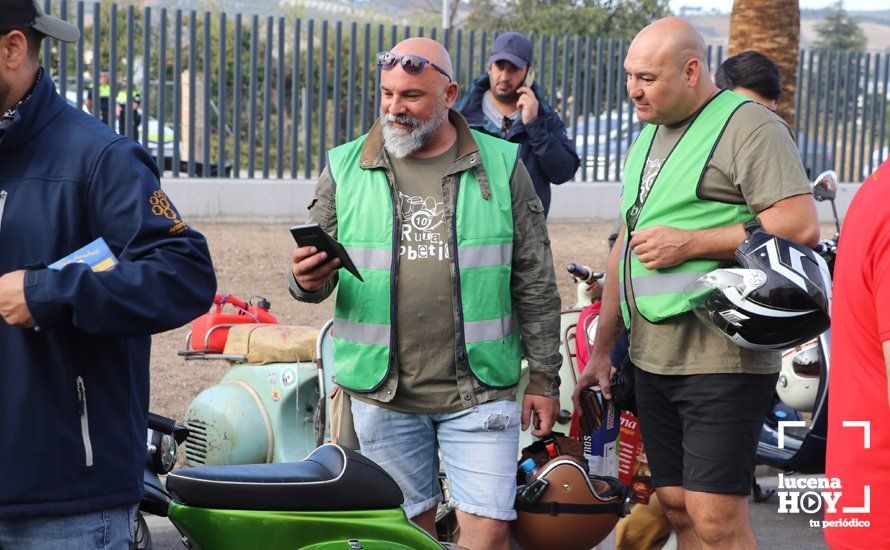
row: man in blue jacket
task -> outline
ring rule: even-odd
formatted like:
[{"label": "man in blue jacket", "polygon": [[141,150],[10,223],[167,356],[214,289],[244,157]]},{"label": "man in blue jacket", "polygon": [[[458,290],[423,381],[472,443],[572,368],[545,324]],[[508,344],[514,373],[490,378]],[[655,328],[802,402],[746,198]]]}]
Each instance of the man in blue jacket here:
[{"label": "man in blue jacket", "polygon": [[573,144],[567,136],[564,124],[554,109],[544,101],[541,89],[533,82],[532,45],[523,34],[514,32],[500,34],[494,41],[488,63],[488,73],[480,76],[474,83],[459,110],[473,129],[520,144],[519,154],[530,175],[537,193],[543,204],[546,216],[549,211],[551,196],[550,184],[561,184],[571,179],[578,169],[580,161]]},{"label": "man in blue jacket", "polygon": [[[137,505],[142,497],[142,477],[146,453],[150,335],[182,325],[208,309],[217,283],[204,238],[185,224],[160,187],[157,169],[144,149],[95,118],[66,104],[37,60],[40,44],[45,35],[72,43],[80,36],[77,27],[42,14],[38,0],[0,0],[0,301],[0,514],[0,549],[126,548],[131,538]],[[84,263],[73,263],[57,270],[47,266],[101,237],[120,262],[110,270],[96,272]]]}]

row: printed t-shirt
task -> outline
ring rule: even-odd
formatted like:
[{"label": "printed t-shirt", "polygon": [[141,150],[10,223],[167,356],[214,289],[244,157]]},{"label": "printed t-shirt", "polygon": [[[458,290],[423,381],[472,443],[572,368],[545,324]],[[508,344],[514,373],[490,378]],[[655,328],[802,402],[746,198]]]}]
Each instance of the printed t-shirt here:
[{"label": "printed t-shirt", "polygon": [[443,197],[442,179],[449,174],[457,155],[457,143],[447,151],[434,158],[404,157],[400,159],[391,158],[399,204],[399,248],[398,255],[396,328],[398,381],[395,395],[389,403],[373,402],[377,405],[406,412],[439,412],[458,411],[463,409],[457,382],[455,359],[455,325],[453,309],[452,281],[450,268],[451,244],[447,242],[447,225],[450,221]]}]

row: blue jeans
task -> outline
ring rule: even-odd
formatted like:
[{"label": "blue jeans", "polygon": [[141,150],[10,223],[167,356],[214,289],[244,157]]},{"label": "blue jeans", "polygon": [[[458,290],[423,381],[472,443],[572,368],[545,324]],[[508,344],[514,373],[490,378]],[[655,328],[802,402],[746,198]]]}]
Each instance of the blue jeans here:
[{"label": "blue jeans", "polygon": [[461,511],[478,516],[507,521],[516,519],[514,507],[519,436],[520,412],[518,402],[504,400],[486,403],[458,412],[430,414],[400,412],[369,404],[352,398],[352,409],[355,428],[363,454],[375,462],[395,479],[405,497],[403,507],[409,519],[435,507],[443,498],[439,483],[439,450],[442,456],[451,494],[451,503]]},{"label": "blue jeans", "polygon": [[104,510],[72,515],[14,519],[0,519],[0,549],[31,550],[127,550],[133,541],[135,525],[135,515],[138,511],[138,504],[114,507]]}]

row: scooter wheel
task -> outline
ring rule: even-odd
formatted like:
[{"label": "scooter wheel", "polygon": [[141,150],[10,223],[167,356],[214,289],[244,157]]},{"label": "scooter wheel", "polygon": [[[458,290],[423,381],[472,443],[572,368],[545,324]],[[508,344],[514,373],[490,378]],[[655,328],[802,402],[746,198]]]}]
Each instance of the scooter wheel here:
[{"label": "scooter wheel", "polygon": [[153,547],[150,532],[142,514],[137,512],[135,521],[134,542],[130,544],[130,550],[151,550]]}]

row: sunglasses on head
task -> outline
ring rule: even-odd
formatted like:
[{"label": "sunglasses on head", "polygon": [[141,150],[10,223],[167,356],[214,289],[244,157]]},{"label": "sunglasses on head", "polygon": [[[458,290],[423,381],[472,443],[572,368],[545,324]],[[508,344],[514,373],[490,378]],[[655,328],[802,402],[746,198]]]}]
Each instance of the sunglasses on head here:
[{"label": "sunglasses on head", "polygon": [[390,70],[398,64],[400,64],[403,71],[409,74],[416,75],[421,73],[427,64],[440,73],[448,78],[450,83],[452,80],[451,76],[443,69],[425,58],[415,55],[410,54],[400,55],[391,54],[390,52],[379,52],[376,56],[377,65],[380,70]]}]

